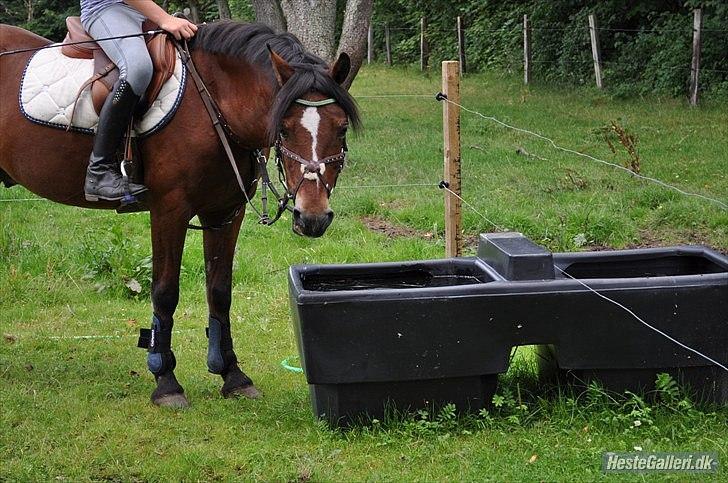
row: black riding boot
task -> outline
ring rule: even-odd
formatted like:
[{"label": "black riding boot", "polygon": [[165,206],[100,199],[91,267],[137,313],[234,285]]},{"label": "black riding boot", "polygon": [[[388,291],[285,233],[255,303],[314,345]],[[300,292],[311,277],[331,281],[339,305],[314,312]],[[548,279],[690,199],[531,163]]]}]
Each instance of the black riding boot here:
[{"label": "black riding boot", "polygon": [[98,126],[92,153],[90,157],[84,189],[86,200],[91,201],[105,200],[110,201],[122,200],[126,194],[136,195],[147,190],[143,185],[130,183],[126,186],[116,158],[116,152],[121,142],[140,97],[135,94],[127,81],[120,79],[116,84],[106,100],[100,113]]}]

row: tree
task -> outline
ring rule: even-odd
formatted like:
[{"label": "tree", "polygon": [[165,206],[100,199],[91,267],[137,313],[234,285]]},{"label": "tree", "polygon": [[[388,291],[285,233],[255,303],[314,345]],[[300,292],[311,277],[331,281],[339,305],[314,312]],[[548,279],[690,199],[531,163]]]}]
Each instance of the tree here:
[{"label": "tree", "polygon": [[366,42],[370,21],[371,23],[373,2],[372,0],[349,0],[346,5],[339,44],[338,53],[346,52],[351,57],[351,70],[344,84],[347,88],[350,87],[363,62],[366,50]]},{"label": "tree", "polygon": [[210,22],[219,18],[223,12],[219,9],[230,5],[226,0],[222,6],[220,0],[162,0],[164,1],[155,0],[163,6],[170,13],[179,12],[186,13],[192,22],[196,23],[203,22]]},{"label": "tree", "polygon": [[338,47],[336,49],[337,19],[337,0],[251,0],[258,21],[267,24],[277,31],[287,31],[297,36],[308,50],[331,63],[340,52],[346,52],[351,59],[352,69],[344,84],[348,89],[362,64],[366,48],[367,33],[372,13],[373,0],[346,0]]},{"label": "tree", "polygon": [[286,31],[286,21],[278,1],[264,0],[251,0],[255,15],[256,20],[269,26],[277,32]]},{"label": "tree", "polygon": [[328,61],[333,61],[336,20],[336,2],[332,0],[280,0],[280,5],[286,19],[288,31],[297,36],[308,50]]},{"label": "tree", "polygon": [[79,1],[59,0],[0,0],[0,23],[16,25],[36,33],[53,41],[61,41],[66,34],[65,21],[66,16],[79,15],[80,5]]},{"label": "tree", "polygon": [[217,4],[219,13],[219,17],[222,19],[228,19],[232,18],[231,13],[230,4],[229,6],[228,0],[217,0]]}]

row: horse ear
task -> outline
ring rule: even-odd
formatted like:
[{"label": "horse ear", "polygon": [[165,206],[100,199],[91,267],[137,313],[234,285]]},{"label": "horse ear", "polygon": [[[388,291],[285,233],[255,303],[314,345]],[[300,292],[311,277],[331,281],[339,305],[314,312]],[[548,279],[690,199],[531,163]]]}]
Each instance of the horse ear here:
[{"label": "horse ear", "polygon": [[293,68],[280,56],[273,51],[269,44],[267,45],[270,55],[271,62],[275,75],[280,87],[281,87],[293,76],[294,72]]},{"label": "horse ear", "polygon": [[342,52],[334,64],[331,68],[331,75],[334,80],[340,85],[344,83],[350,72],[351,68],[351,61],[348,53]]}]

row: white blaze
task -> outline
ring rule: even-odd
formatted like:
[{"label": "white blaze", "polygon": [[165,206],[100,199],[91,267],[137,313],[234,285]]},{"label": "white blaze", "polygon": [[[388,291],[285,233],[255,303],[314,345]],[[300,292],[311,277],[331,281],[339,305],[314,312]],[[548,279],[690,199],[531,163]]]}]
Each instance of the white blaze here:
[{"label": "white blaze", "polygon": [[[301,125],[310,133],[312,138],[311,151],[311,161],[318,161],[317,146],[317,140],[320,122],[321,118],[317,108],[315,107],[307,107],[304,111],[301,120]],[[318,180],[316,173],[305,173],[304,178],[311,180]],[[321,165],[323,166],[321,173],[325,169],[325,165]],[[305,169],[301,166],[302,171]]]}]

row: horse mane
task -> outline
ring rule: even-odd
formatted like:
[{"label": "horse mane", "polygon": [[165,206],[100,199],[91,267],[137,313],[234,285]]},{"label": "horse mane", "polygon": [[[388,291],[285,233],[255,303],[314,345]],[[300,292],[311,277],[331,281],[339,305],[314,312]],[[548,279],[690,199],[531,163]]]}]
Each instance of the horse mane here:
[{"label": "horse mane", "polygon": [[319,57],[306,51],[300,40],[290,33],[276,33],[268,26],[258,23],[249,24],[226,20],[201,26],[190,44],[191,48],[240,59],[252,64],[264,67],[270,74],[271,82],[276,83],[268,47],[285,60],[294,69],[294,74],[278,92],[271,110],[271,119],[268,128],[271,145],[278,136],[285,113],[295,100],[311,92],[317,92],[334,99],[344,111],[354,129],[358,130],[361,124],[358,108],[352,96],[332,78],[327,63]]}]

